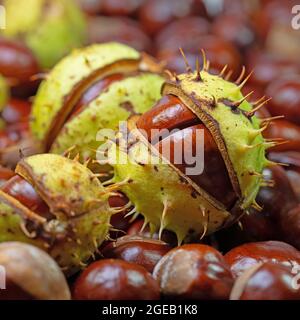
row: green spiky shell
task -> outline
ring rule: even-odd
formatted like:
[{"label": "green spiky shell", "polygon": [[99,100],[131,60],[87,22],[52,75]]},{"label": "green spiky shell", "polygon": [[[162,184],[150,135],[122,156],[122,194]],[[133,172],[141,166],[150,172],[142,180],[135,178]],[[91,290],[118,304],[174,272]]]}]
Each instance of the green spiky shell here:
[{"label": "green spiky shell", "polygon": [[20,241],[32,244],[41,248],[48,252],[68,274],[73,273],[88,259],[92,256],[107,235],[109,228],[109,223],[111,212],[108,202],[108,196],[101,184],[89,169],[77,162],[57,155],[49,154],[42,154],[26,158],[20,161],[15,171],[33,185],[35,189],[48,206],[55,219],[48,221],[31,211],[14,198],[0,191],[0,242],[9,241]]},{"label": "green spiky shell", "polygon": [[[143,65],[141,53],[125,45],[117,43],[107,43],[94,45],[75,51],[56,65],[47,78],[41,85],[33,105],[31,128],[33,133],[38,140],[43,141],[51,129],[51,125],[59,115],[66,97],[80,81],[89,77],[97,72],[101,77],[120,72],[134,72],[148,68]],[[131,113],[121,106],[129,103],[133,112],[142,113],[149,109],[160,96],[160,90],[164,79],[157,74],[145,72],[131,75],[124,79],[111,84],[108,89],[65,125],[51,148],[51,152],[60,153],[77,144],[79,152],[86,158],[96,154],[92,150],[96,148],[96,133],[102,128],[116,128],[119,121],[126,120]]]},{"label": "green spiky shell", "polygon": [[[255,116],[250,117],[248,113],[252,110],[251,104],[246,101],[241,102],[238,108],[231,107],[235,102],[242,101],[243,96],[239,86],[229,82],[218,76],[201,71],[201,81],[197,73],[190,73],[177,76],[173,81],[169,81],[164,84],[162,93],[176,95],[193,111],[206,126],[211,133],[222,155],[235,191],[238,197],[238,201],[229,213],[224,206],[200,188],[165,159],[161,160],[159,165],[143,164],[150,154],[157,159],[161,157],[157,153],[142,136],[139,136],[140,143],[135,144],[130,148],[132,161],[125,164],[118,163],[113,165],[115,171],[114,182],[131,181],[120,188],[135,205],[137,212],[141,213],[154,229],[168,229],[174,231],[180,241],[192,232],[198,234],[211,233],[233,222],[253,203],[260,187],[261,181],[260,174],[267,163],[265,156],[266,145],[262,136],[259,121]],[[109,153],[115,153],[125,160],[128,156],[122,149],[115,145]],[[134,118],[130,124],[131,129],[135,129]]]},{"label": "green spiky shell", "polygon": [[74,1],[66,0],[4,0],[4,4],[6,11],[7,27],[3,31],[5,36],[18,38],[22,37],[27,45],[34,52],[43,68],[50,68],[60,59],[72,49],[83,45],[86,32],[86,24],[85,19],[78,6]]},{"label": "green spiky shell", "polygon": [[4,78],[0,75],[0,113],[3,109],[3,107],[4,107],[8,100],[9,93],[7,84]]}]

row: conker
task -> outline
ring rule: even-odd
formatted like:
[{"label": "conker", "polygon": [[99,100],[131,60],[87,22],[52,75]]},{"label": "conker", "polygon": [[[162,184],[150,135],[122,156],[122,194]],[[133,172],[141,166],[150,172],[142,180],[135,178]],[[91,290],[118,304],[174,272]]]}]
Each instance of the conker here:
[{"label": "conker", "polygon": [[299,125],[300,123],[300,76],[287,76],[285,77],[278,78],[270,83],[266,90],[266,94],[272,98],[269,104],[269,110],[273,116],[285,115],[285,119],[295,123]]},{"label": "conker", "polygon": [[132,236],[128,235],[117,239],[116,241],[109,244],[102,250],[102,254],[107,258],[121,259],[125,261],[135,263],[144,267],[151,273],[157,263],[171,248],[171,246],[164,242],[159,240],[144,238],[140,236]]},{"label": "conker", "polygon": [[188,244],[171,250],[159,261],[154,270],[153,274],[160,284],[161,291],[164,296],[169,298],[186,299],[228,299],[233,283],[233,278],[229,268],[224,261],[223,257],[220,252],[210,246],[199,244]]},{"label": "conker", "polygon": [[295,263],[300,264],[300,253],[297,249],[290,245],[286,243],[278,241],[267,241],[265,242],[257,242],[244,244],[233,249],[227,253],[226,253],[224,257],[226,262],[230,267],[232,272],[235,277],[239,276],[246,270],[250,268],[256,264],[260,262],[266,262],[270,261],[282,264],[292,269]]},{"label": "conker", "polygon": [[11,40],[4,38],[0,38],[0,73],[8,79],[11,85],[13,95],[23,97],[27,97],[35,93],[38,83],[38,81],[32,81],[32,77],[40,72],[40,69],[37,61],[31,50],[21,43],[19,41]]},{"label": "conker", "polygon": [[34,299],[41,300],[70,300],[70,292],[65,277],[57,264],[48,254],[34,246],[19,242],[5,242],[0,244],[0,265],[5,268],[6,276],[6,290],[0,290],[0,300],[13,300],[17,299],[26,300],[30,300]]},{"label": "conker", "polygon": [[297,288],[298,284],[295,280],[296,280],[295,276],[288,267],[270,262],[263,262],[255,265],[246,271],[240,276],[237,278],[231,293],[230,299],[233,300],[300,300],[300,290]]},{"label": "conker", "polygon": [[147,270],[139,265],[116,259],[104,259],[93,263],[85,269],[75,282],[73,294],[73,298],[77,300],[156,300],[160,298],[159,287],[157,283],[147,271]]}]

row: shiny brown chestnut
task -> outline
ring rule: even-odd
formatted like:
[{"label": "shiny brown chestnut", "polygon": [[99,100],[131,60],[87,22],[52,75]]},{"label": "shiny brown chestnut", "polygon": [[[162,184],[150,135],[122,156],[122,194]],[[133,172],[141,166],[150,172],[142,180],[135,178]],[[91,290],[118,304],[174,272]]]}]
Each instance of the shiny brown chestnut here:
[{"label": "shiny brown chestnut", "polygon": [[224,261],[222,254],[215,249],[209,246],[200,244],[188,244],[171,250],[159,261],[154,270],[153,275],[159,282],[162,294],[167,298],[188,299],[228,299],[233,283],[233,278],[229,268]]},{"label": "shiny brown chestnut", "polygon": [[149,35],[153,36],[161,30],[168,24],[176,19],[199,14],[204,12],[204,8],[202,1],[194,0],[184,0],[186,1],[178,0],[146,0],[139,10],[139,19],[144,29]]},{"label": "shiny brown chestnut", "polygon": [[164,242],[159,240],[144,238],[140,236],[132,236],[124,236],[109,244],[104,248],[101,252],[105,258],[111,258],[120,259],[129,262],[135,263],[142,266],[146,269],[151,273],[158,262],[171,248],[171,246]]},{"label": "shiny brown chestnut", "polygon": [[[112,227],[112,229],[110,232],[110,236],[112,239],[116,239],[120,236],[124,235],[128,228],[129,228],[130,224],[131,217],[126,217],[126,215],[130,210],[131,209],[126,206],[128,204],[129,200],[123,193],[117,193],[114,195],[109,197],[109,204],[111,208],[120,209],[121,211],[115,214],[111,217],[110,223]],[[124,208],[124,210],[121,209]]]},{"label": "shiny brown chestnut", "polygon": [[[275,121],[265,130],[263,134],[265,138],[271,139],[278,138],[282,139],[283,144],[279,144],[273,147],[268,150],[272,152],[293,151],[300,151],[300,127],[297,125],[289,121],[280,119],[280,120]],[[284,114],[284,110],[283,111]]]},{"label": "shiny brown chestnut", "polygon": [[[193,112],[188,108],[184,104],[180,99],[172,95],[166,95],[150,110],[137,120],[137,127],[142,133],[146,135],[149,142],[162,154],[182,172],[185,172],[188,164],[183,161],[182,165],[177,163],[174,158],[177,145],[189,145],[194,151],[196,143],[196,137],[195,133],[198,129],[202,129],[204,133],[204,157],[210,159],[210,163],[204,167],[203,172],[199,175],[188,175],[198,186],[202,188],[221,202],[227,207],[231,207],[236,199],[236,195],[231,184],[225,164],[220,152],[209,130],[204,126]],[[170,134],[166,136],[153,136],[154,129],[158,129],[161,133],[163,129],[167,129]],[[165,145],[169,146],[171,151],[164,155],[164,150],[169,150],[169,148],[164,148]],[[172,133],[172,129],[179,129],[179,131]]]},{"label": "shiny brown chestnut", "polygon": [[250,20],[245,15],[231,14],[225,14],[219,16],[214,22],[212,26],[212,32],[221,38],[231,42],[243,51],[244,51],[255,43],[256,35]]},{"label": "shiny brown chestnut", "polygon": [[297,249],[290,245],[286,243],[278,241],[267,241],[265,242],[256,242],[244,244],[233,249],[227,253],[226,253],[224,257],[226,262],[230,267],[232,272],[235,277],[240,276],[243,272],[252,267],[258,263],[263,262],[267,262],[269,261],[284,265],[290,268],[290,270],[293,268],[295,263],[300,264],[300,253]]},{"label": "shiny brown chestnut", "polygon": [[260,211],[254,208],[250,209],[249,214],[243,216],[241,220],[243,231],[249,241],[283,240],[284,240],[284,234],[281,229],[281,223],[285,218],[286,212],[298,205],[298,200],[287,175],[284,169],[279,166],[272,166],[274,167],[264,169],[263,175],[266,180],[270,182],[270,185],[262,186],[256,199],[257,203],[261,206],[262,210]]},{"label": "shiny brown chestnut", "polygon": [[12,98],[7,104],[4,108],[1,114],[1,118],[5,121],[6,124],[15,124],[20,122],[24,122],[28,121],[31,109],[31,104],[29,101]]},{"label": "shiny brown chestnut", "polygon": [[151,232],[149,225],[144,226],[144,219],[140,218],[133,222],[127,230],[127,235],[134,236],[139,236],[145,238],[159,240],[161,240],[169,245],[173,247],[177,245],[178,241],[175,233],[172,232],[167,230],[163,230],[163,231],[160,238],[158,232]]},{"label": "shiny brown chestnut", "polygon": [[106,15],[125,16],[127,16],[135,14],[145,1],[146,0],[102,0],[101,11],[103,13]]},{"label": "shiny brown chestnut", "polygon": [[261,51],[257,51],[253,50],[251,53],[246,56],[246,62],[247,70],[254,70],[254,71],[249,81],[250,82],[264,89],[276,79],[284,76],[288,76],[299,74],[300,70],[300,66],[294,62],[277,56],[273,54],[271,54]]},{"label": "shiny brown chestnut", "polygon": [[156,281],[152,277],[150,273],[145,269],[139,265],[116,259],[104,259],[93,263],[87,267],[77,279],[74,286],[73,294],[73,298],[77,300],[156,300],[160,298],[159,287]]},{"label": "shiny brown chestnut", "polygon": [[70,291],[65,278],[59,267],[56,263],[48,254],[34,246],[19,242],[5,242],[0,244],[0,265],[5,268],[6,274],[6,290],[0,290],[0,300],[70,300]]},{"label": "shiny brown chestnut", "polygon": [[276,80],[272,81],[270,85],[266,88],[266,94],[272,98],[269,104],[269,110],[271,114],[275,116],[284,115],[285,119],[290,121],[299,125],[300,123],[300,75],[296,76],[293,76],[277,78]]},{"label": "shiny brown chestnut", "polygon": [[[210,72],[216,74],[220,72],[225,67],[223,66],[228,65],[228,78],[230,75],[234,78],[240,74],[242,62],[242,58],[238,50],[232,43],[214,35],[205,35],[198,39],[194,39],[186,36],[178,45],[178,48],[182,47],[186,55],[188,61],[191,65],[192,69],[195,66],[196,58],[199,58],[199,52],[201,48],[203,48],[210,63]],[[167,51],[166,49],[158,53],[158,58],[166,61],[168,68],[179,73],[185,72],[185,65],[182,59],[182,57],[178,49],[175,51]]]},{"label": "shiny brown chestnut", "polygon": [[0,167],[0,189],[2,185],[7,181],[12,178],[15,174],[12,170],[5,168],[1,166]]},{"label": "shiny brown chestnut", "polygon": [[96,15],[100,13],[102,8],[103,0],[77,0],[82,10],[86,13],[90,15]]},{"label": "shiny brown chestnut", "polygon": [[113,17],[97,16],[95,17],[90,17],[88,20],[88,40],[87,42],[91,44],[96,43],[102,43],[111,41],[115,41],[126,44],[140,51],[152,52],[152,44],[150,39],[146,33],[142,31],[138,22],[132,19],[124,17]]},{"label": "shiny brown chestnut", "polygon": [[190,51],[195,50],[194,45],[199,49],[199,44],[203,36],[209,33],[210,29],[210,23],[205,19],[201,17],[186,17],[184,18],[178,19],[169,24],[159,32],[155,38],[155,42],[157,53],[162,56],[166,52],[178,52],[178,47],[183,47],[186,51]]},{"label": "shiny brown chestnut", "polygon": [[299,284],[297,281],[296,273],[298,269],[296,269],[294,275],[289,268],[285,266],[270,262],[263,262],[255,265],[246,271],[240,276],[236,280],[230,296],[230,300],[300,300],[300,293]]},{"label": "shiny brown chestnut", "polygon": [[268,158],[273,161],[283,163],[287,165],[284,168],[291,184],[297,196],[298,200],[300,200],[300,152],[296,151],[286,151],[282,152],[271,152],[268,154]]},{"label": "shiny brown chestnut", "polygon": [[18,96],[23,97],[27,97],[35,93],[39,82],[37,81],[33,81],[32,77],[39,73],[40,69],[37,61],[30,49],[29,49],[23,44],[18,41],[6,39],[7,38],[0,37],[0,72],[3,76],[7,78],[12,88],[12,94]]}]

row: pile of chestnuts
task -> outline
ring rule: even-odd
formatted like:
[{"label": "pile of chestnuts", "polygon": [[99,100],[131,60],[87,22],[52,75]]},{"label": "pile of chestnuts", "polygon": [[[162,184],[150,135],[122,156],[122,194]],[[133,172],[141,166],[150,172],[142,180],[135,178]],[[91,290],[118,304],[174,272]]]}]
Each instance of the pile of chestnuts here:
[{"label": "pile of chestnuts", "polygon": [[[291,12],[297,1],[193,0],[5,0],[8,27],[0,32],[0,266],[6,270],[6,289],[0,289],[0,300],[157,300],[161,299],[230,300],[300,300],[300,96],[299,31],[291,27]],[[191,160],[200,161],[203,170],[195,172]],[[198,139],[199,129],[202,133],[202,140]],[[25,10],[29,15],[23,20]]]}]

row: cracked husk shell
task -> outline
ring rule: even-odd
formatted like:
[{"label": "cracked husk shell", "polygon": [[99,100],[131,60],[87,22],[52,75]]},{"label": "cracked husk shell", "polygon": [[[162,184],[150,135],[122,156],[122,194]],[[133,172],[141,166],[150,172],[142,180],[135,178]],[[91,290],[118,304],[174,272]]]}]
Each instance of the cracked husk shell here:
[{"label": "cracked husk shell", "polygon": [[[220,76],[212,75],[203,70],[200,75],[196,72],[191,72],[177,76],[174,80],[167,81],[164,85],[162,91],[162,95],[171,94],[177,96],[197,116],[210,132],[216,143],[225,163],[232,185],[237,197],[235,205],[230,209],[226,209],[223,204],[215,199],[186,176],[167,160],[162,157],[136,129],[137,117],[132,117],[128,129],[138,137],[139,142],[130,146],[130,153],[114,143],[110,151],[110,156],[116,154],[122,160],[113,165],[115,173],[113,182],[121,185],[121,189],[128,197],[135,206],[137,212],[142,214],[153,230],[161,230],[166,229],[176,232],[179,242],[191,235],[204,235],[212,233],[236,221],[254,202],[262,181],[260,174],[268,162],[265,157],[266,144],[261,134],[260,121],[251,113],[252,105],[243,98],[240,86],[225,80]],[[233,106],[236,101],[240,102],[237,108]],[[209,159],[203,164],[209,166]],[[152,158],[150,163],[144,160]]]},{"label": "cracked husk shell", "polygon": [[39,247],[48,252],[58,263],[67,274],[71,274],[79,268],[96,252],[98,247],[104,240],[108,233],[111,211],[108,202],[108,196],[101,184],[89,169],[77,162],[54,154],[42,154],[26,158],[20,161],[15,171],[31,184],[48,206],[55,219],[48,220],[31,211],[14,198],[0,191],[0,242],[9,241],[19,241],[29,243]]},{"label": "cracked husk shell", "polygon": [[[75,51],[58,63],[42,83],[35,99],[32,111],[31,129],[37,140],[41,141],[41,145],[48,151],[55,153],[61,153],[74,146],[84,159],[95,156],[95,150],[100,143],[96,141],[97,132],[102,128],[117,129],[119,121],[127,119],[131,113],[142,113],[148,110],[160,96],[161,85],[163,84],[163,78],[158,74],[160,67],[135,50],[125,45],[117,43],[106,43],[94,45]],[[121,80],[114,82],[95,99],[91,102],[78,114],[65,122],[63,113],[70,112],[83,93],[94,83],[108,76],[117,73],[121,73],[126,76]],[[58,130],[56,134],[52,133]]]}]

